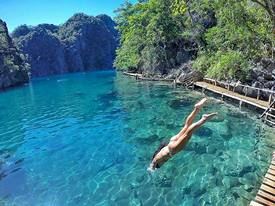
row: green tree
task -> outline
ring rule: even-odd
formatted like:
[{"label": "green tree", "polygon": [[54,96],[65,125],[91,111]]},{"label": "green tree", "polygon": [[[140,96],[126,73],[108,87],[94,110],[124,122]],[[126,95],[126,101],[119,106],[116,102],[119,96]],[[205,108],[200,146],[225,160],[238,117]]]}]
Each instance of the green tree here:
[{"label": "green tree", "polygon": [[249,69],[251,64],[259,61],[263,58],[273,58],[274,42],[274,4],[273,0],[201,0],[194,1],[188,0],[142,0],[135,4],[126,1],[117,11],[117,18],[116,16],[117,27],[121,35],[120,47],[117,51],[117,56],[115,62],[116,67],[122,69],[133,69],[140,72],[147,73],[154,73],[167,74],[172,69],[178,68],[185,60],[179,60],[178,54],[189,54],[189,59],[193,58],[193,67],[201,71],[206,75],[213,77],[222,79],[231,78],[245,80],[249,79]]},{"label": "green tree", "polygon": [[272,45],[272,32],[270,19],[266,17],[264,10],[250,3],[250,1],[244,0],[222,0],[215,3],[214,7],[217,19],[217,25],[211,28],[206,32],[205,37],[207,45],[199,54],[197,59],[192,66],[206,73],[208,76],[225,79],[231,78],[243,80],[249,79],[249,73],[248,69],[250,64],[264,57],[269,57],[270,55],[267,48]]},{"label": "green tree", "polygon": [[118,14],[116,21],[118,25],[118,29],[121,34],[121,46],[117,51],[117,57],[115,62],[115,66],[122,69],[131,68],[138,68],[142,70],[145,68],[148,71],[156,69],[162,73],[166,73],[172,66],[168,52],[169,50],[169,43],[177,37],[179,27],[173,20],[171,9],[171,1],[167,0],[152,0],[132,5],[127,2],[118,10]]}]

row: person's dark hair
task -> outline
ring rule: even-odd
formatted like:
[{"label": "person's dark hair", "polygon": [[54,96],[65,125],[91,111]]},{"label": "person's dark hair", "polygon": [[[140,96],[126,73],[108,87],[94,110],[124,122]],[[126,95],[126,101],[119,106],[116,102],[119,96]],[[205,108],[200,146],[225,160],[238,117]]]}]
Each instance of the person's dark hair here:
[{"label": "person's dark hair", "polygon": [[166,142],[162,142],[158,148],[153,155],[152,160],[153,160],[155,156],[159,153],[161,149],[168,145]]}]

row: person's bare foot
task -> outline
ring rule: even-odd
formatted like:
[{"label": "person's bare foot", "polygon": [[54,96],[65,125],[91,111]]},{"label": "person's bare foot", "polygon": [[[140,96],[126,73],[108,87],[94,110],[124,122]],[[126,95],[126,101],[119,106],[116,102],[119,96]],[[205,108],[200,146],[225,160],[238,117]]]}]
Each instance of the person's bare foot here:
[{"label": "person's bare foot", "polygon": [[204,98],[201,100],[196,104],[195,105],[196,110],[197,109],[201,109],[201,108],[205,103],[207,100],[207,98]]},{"label": "person's bare foot", "polygon": [[219,113],[212,113],[210,114],[205,114],[201,117],[206,120],[207,120],[211,119]]}]

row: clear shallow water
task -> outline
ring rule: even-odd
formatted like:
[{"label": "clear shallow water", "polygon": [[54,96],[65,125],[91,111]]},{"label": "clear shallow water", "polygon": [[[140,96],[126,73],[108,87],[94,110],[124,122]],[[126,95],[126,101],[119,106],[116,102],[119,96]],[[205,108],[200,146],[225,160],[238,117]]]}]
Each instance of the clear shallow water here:
[{"label": "clear shallow water", "polygon": [[161,141],[166,140],[179,131],[186,115],[188,115],[196,101],[202,98],[201,94],[181,88],[174,89],[170,86],[161,83],[139,82],[111,71],[67,75],[38,80],[27,86],[0,93],[0,205],[36,206],[107,205],[189,205],[246,205],[255,195],[270,160],[270,155],[275,147],[274,131],[262,125],[253,113],[240,111],[234,107],[210,98],[207,106],[203,109],[202,113],[215,111],[219,112],[218,118],[208,123],[195,133],[185,150],[174,157],[156,173],[150,175],[146,170],[153,153]]}]

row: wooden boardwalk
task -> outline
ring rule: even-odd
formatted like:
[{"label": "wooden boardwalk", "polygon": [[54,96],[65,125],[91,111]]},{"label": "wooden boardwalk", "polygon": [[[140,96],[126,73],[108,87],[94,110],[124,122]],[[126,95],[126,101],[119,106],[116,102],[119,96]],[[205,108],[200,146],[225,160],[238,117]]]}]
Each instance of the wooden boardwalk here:
[{"label": "wooden boardwalk", "polygon": [[275,206],[275,152],[274,150],[272,160],[269,168],[264,178],[261,186],[255,198],[255,200],[250,203],[250,206]]},{"label": "wooden boardwalk", "polygon": [[194,85],[203,89],[204,90],[208,90],[212,92],[220,95],[223,97],[227,97],[231,99],[234,99],[240,102],[240,104],[245,103],[261,109],[264,110],[266,110],[269,106],[269,102],[260,100],[239,94],[235,92],[227,90],[227,89],[207,83],[208,82],[195,82]]},{"label": "wooden boardwalk", "polygon": [[[231,99],[233,99],[239,102],[240,106],[244,103],[255,107],[260,109],[264,111],[267,110],[270,104],[268,101],[265,101],[251,97],[245,96],[241,94],[231,91],[222,87],[211,84],[204,81],[200,81],[198,82],[193,82],[194,86],[201,88],[203,91],[207,90],[217,94],[221,95],[221,97],[227,97]],[[142,74],[123,72],[126,75],[135,77],[137,79],[143,80],[158,81],[162,81],[173,82],[177,84],[182,84],[182,82],[179,82],[175,80],[170,79],[152,78],[146,78],[142,76]]]}]

